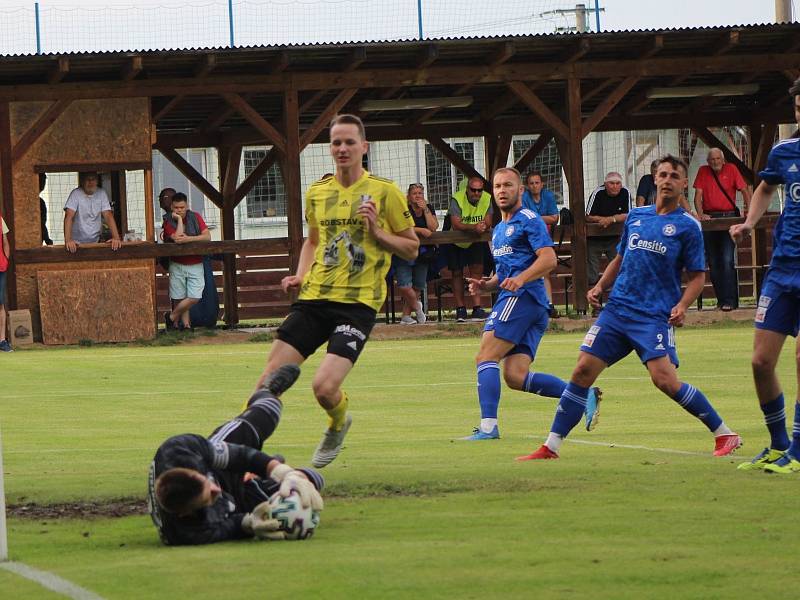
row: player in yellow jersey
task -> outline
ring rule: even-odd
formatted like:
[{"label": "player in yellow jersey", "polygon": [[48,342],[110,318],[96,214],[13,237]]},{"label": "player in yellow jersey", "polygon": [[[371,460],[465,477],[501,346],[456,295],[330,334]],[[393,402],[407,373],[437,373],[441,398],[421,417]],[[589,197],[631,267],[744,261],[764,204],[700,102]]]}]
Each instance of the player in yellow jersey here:
[{"label": "player in yellow jersey", "polygon": [[347,412],[348,398],[340,387],[360,354],[375,322],[376,314],[386,296],[386,277],[393,253],[406,261],[416,258],[419,244],[404,195],[393,182],[372,175],[362,168],[362,160],[368,149],[363,123],[357,116],[344,114],[334,118],[330,127],[330,151],[336,166],[335,176],[325,177],[310,186],[306,198],[306,216],[309,233],[302,247],[296,274],[283,278],[281,286],[287,292],[299,289],[300,293],[289,314],[281,325],[258,385],[266,385],[279,367],[288,364],[299,365],[327,341],[326,354],[315,374],[312,385],[314,396],[329,415],[328,427],[311,461],[316,468],[324,467],[336,458],[353,419]]}]

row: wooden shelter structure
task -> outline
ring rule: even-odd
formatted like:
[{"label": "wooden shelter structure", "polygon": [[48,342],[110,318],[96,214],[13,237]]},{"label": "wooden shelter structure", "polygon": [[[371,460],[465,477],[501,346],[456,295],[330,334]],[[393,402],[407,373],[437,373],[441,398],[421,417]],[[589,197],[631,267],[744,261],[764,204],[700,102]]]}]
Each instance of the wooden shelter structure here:
[{"label": "wooden shelter structure", "polygon": [[[181,253],[225,253],[224,296],[226,322],[238,323],[242,294],[237,281],[236,254],[259,252],[273,268],[293,269],[303,240],[300,153],[310,143],[326,141],[327,124],[334,114],[347,111],[362,115],[370,140],[426,139],[463,173],[489,179],[492,170],[505,165],[513,134],[541,134],[537,141],[513,166],[524,170],[552,139],[558,145],[575,217],[572,268],[578,308],[586,307],[583,139],[592,131],[691,128],[707,145],[720,146],[753,185],[771,147],[778,124],[794,122],[786,88],[800,73],[800,23],[735,27],[338,44],[1,57],[0,62],[0,207],[12,231],[13,264],[9,279],[9,306],[30,309],[40,332],[41,283],[44,271],[152,269],[153,257]],[[155,242],[150,150],[157,149],[221,210],[223,240],[178,248],[151,243],[126,246],[114,253],[108,248],[82,248],[74,257],[40,245],[37,173],[44,171],[105,170],[116,174],[132,169],[145,170],[147,240]],[[235,240],[234,210],[262,175],[276,162],[280,165],[287,197],[288,237],[276,240]],[[753,150],[751,164],[744,164],[709,128],[724,125],[748,126]],[[485,138],[487,173],[477,173],[444,139],[476,135]],[[176,151],[196,147],[218,148],[220,183],[208,181]],[[236,181],[245,145],[268,145],[271,149],[244,182]],[[124,277],[103,292],[122,314],[132,290],[124,290]],[[154,296],[154,288],[134,291]],[[761,259],[766,262],[766,245],[762,242]]]}]

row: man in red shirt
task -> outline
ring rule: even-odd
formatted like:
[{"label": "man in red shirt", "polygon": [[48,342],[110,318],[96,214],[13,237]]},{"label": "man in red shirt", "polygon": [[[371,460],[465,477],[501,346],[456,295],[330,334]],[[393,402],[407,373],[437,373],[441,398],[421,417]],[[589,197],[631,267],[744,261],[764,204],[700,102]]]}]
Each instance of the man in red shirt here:
[{"label": "man in red shirt", "polygon": [[[693,186],[696,191],[694,201],[698,218],[703,221],[715,218],[740,216],[739,210],[736,206],[736,192],[740,191],[742,195],[744,212],[748,210],[751,194],[736,165],[725,162],[723,152],[717,148],[712,148],[707,155],[707,166],[703,166],[698,170]],[[735,266],[735,245],[726,230],[704,232],[704,241],[707,259],[718,306],[722,311],[728,311],[738,308],[738,279]]]},{"label": "man in red shirt", "polygon": [[[164,314],[166,329],[176,328],[179,320],[185,329],[191,326],[189,312],[191,307],[200,301],[204,288],[204,271],[201,255],[189,255],[187,256],[174,256],[170,258],[169,273],[169,288],[170,298],[177,302],[172,311]],[[172,197],[170,214],[166,215],[163,225],[164,240],[182,244],[198,241],[211,241],[211,235],[201,215],[188,209],[186,194],[177,193]]]}]

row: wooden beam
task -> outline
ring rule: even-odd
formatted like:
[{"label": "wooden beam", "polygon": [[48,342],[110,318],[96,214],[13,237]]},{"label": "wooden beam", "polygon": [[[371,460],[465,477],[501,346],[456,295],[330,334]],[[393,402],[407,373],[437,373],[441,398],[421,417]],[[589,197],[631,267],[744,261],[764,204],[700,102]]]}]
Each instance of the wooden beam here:
[{"label": "wooden beam", "polygon": [[155,218],[153,192],[153,183],[152,168],[144,168],[144,197],[145,203],[144,207],[145,223],[145,239],[151,242],[155,242]]},{"label": "wooden beam", "polygon": [[[434,44],[427,44],[420,53],[416,68],[422,70],[427,68],[435,62],[439,55],[438,47]],[[380,94],[380,99],[386,99],[393,98],[396,94],[405,89],[403,86],[393,86]]]},{"label": "wooden beam", "polygon": [[286,150],[283,154],[281,163],[287,210],[287,224],[289,243],[290,273],[296,273],[303,241],[303,221],[300,155],[302,149],[299,125],[299,104],[296,90],[290,89],[285,92],[283,105],[284,121],[284,128],[286,132]]},{"label": "wooden beam", "polygon": [[70,68],[70,62],[68,57],[63,56],[59,56],[56,62],[50,70],[47,79],[49,85],[54,85],[61,82],[69,72]]},{"label": "wooden beam", "polygon": [[498,139],[492,163],[493,166],[492,173],[499,168],[507,166],[509,154],[512,142],[512,136],[505,134],[498,137]]},{"label": "wooden beam", "polygon": [[574,218],[573,233],[571,240],[573,280],[576,307],[579,312],[585,312],[587,308],[586,294],[588,290],[587,275],[587,252],[585,206],[584,189],[584,172],[582,144],[583,136],[583,125],[581,113],[581,99],[580,80],[576,78],[568,79],[567,97],[569,133],[568,137],[569,169],[570,175],[568,179],[570,208]]},{"label": "wooden beam", "polygon": [[344,59],[339,68],[340,71],[345,72],[355,71],[366,59],[367,55],[366,47],[362,46],[357,47],[352,49],[349,55]]},{"label": "wooden beam", "polygon": [[156,123],[165,117],[186,99],[186,95],[178,95],[171,98],[158,109],[153,112],[152,120]]},{"label": "wooden beam", "polygon": [[222,190],[223,203],[230,201],[235,207],[238,203],[234,201],[234,196],[238,183],[238,179],[242,155],[242,145],[234,145],[225,149],[225,170],[224,170],[221,184]]},{"label": "wooden beam", "polygon": [[552,128],[555,133],[562,137],[568,137],[569,133],[567,125],[543,102],[539,98],[525,83],[518,81],[510,81],[506,84],[529,109]]},{"label": "wooden beam", "polygon": [[280,156],[280,154],[277,149],[273,147],[237,188],[233,196],[234,204],[238,205],[241,201],[251,190],[260,178],[261,179]]},{"label": "wooden beam", "polygon": [[608,115],[619,102],[633,87],[639,81],[638,77],[631,76],[625,79],[609,94],[605,98],[596,108],[589,117],[583,121],[582,129],[584,138]]},{"label": "wooden beam", "polygon": [[13,147],[12,156],[13,163],[19,161],[30,149],[33,145],[51,126],[63,113],[70,105],[72,101],[66,100],[60,100],[52,103],[33,125],[26,131]]},{"label": "wooden beam", "polygon": [[[195,129],[196,132],[204,134],[215,132],[232,116],[237,112],[235,108],[231,107],[227,102],[223,102],[208,116],[204,122]],[[254,98],[256,94],[248,94],[243,96],[243,99],[248,102]]]},{"label": "wooden beam", "polygon": [[502,42],[494,51],[490,53],[487,59],[487,64],[492,67],[498,66],[510,60],[516,53],[516,47],[513,42]]},{"label": "wooden beam", "polygon": [[757,134],[758,142],[756,146],[756,152],[752,153],[753,159],[753,163],[752,167],[755,178],[753,183],[754,187],[760,182],[758,174],[766,165],[768,155],[772,147],[777,129],[777,123],[776,122],[766,123],[762,130],[760,124],[751,125],[751,131],[756,127],[760,128]]},{"label": "wooden beam", "polygon": [[136,78],[143,70],[143,61],[141,56],[131,56],[126,62],[122,69],[121,76],[121,81],[130,81]]},{"label": "wooden beam", "polygon": [[573,63],[578,61],[590,51],[591,45],[588,39],[584,38],[580,38],[576,44],[563,53],[561,57],[561,62],[566,63]]},{"label": "wooden beam", "polygon": [[488,187],[488,182],[486,178],[475,170],[473,166],[468,163],[446,142],[443,139],[431,136],[425,139],[435,148],[454,166],[465,175],[469,177],[475,177],[481,179]]},{"label": "wooden beam", "polygon": [[[222,208],[221,215],[223,241],[235,240],[236,236],[235,223],[235,204],[232,199],[236,188],[241,157],[242,146],[218,147],[219,171],[222,175]],[[227,254],[223,255],[223,291],[224,319],[227,327],[235,326],[239,322],[238,307],[238,281],[236,259],[236,255]]]},{"label": "wooden beam", "polygon": [[553,137],[552,133],[548,132],[540,135],[537,139],[520,157],[513,166],[521,173],[524,173],[528,167],[549,144]]},{"label": "wooden beam", "polygon": [[619,84],[620,79],[616,78],[609,78],[601,82],[593,88],[582,95],[582,102],[588,102],[592,98],[605,90],[612,85]]},{"label": "wooden beam", "polygon": [[664,47],[664,34],[655,34],[648,42],[638,53],[637,59],[646,59],[656,55],[662,51]]},{"label": "wooden beam", "polygon": [[219,208],[222,208],[223,202],[222,196],[218,190],[212,185],[188,162],[174,149],[168,148],[159,148],[159,150],[165,158],[174,165],[176,169],[180,172],[207,197]]},{"label": "wooden beam", "polygon": [[286,147],[284,139],[281,133],[267,121],[246,101],[240,95],[233,93],[222,94],[223,99],[254,127],[267,137],[275,147],[284,152]]},{"label": "wooden beam", "polygon": [[693,127],[692,130],[709,148],[719,148],[723,153],[727,162],[735,164],[744,178],[752,185],[754,181],[755,176],[752,169],[747,165],[706,127]]},{"label": "wooden beam", "polygon": [[308,129],[304,131],[299,141],[300,150],[302,150],[315,140],[320,133],[326,128],[334,116],[339,113],[358,91],[357,89],[346,89],[339,92],[333,100],[322,112]]},{"label": "wooden beam", "polygon": [[194,77],[201,78],[207,77],[216,68],[217,60],[216,54],[208,53],[209,54],[204,54],[202,58],[194,69]]},{"label": "wooden beam", "polygon": [[519,102],[519,98],[515,95],[511,93],[502,93],[496,100],[487,106],[474,118],[474,122],[484,122],[493,120],[497,116],[504,112]]},{"label": "wooden beam", "polygon": [[139,170],[150,167],[153,163],[150,161],[118,161],[114,162],[70,163],[38,163],[33,166],[33,172],[38,173],[65,173],[86,171],[89,167],[98,172],[104,172],[116,170]]}]

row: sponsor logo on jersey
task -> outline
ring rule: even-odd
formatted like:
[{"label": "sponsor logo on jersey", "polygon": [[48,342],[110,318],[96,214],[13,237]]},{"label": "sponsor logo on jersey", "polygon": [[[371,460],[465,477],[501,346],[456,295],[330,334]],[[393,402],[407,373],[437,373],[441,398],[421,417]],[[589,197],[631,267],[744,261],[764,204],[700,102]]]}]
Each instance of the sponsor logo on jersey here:
[{"label": "sponsor logo on jersey", "polygon": [[348,202],[347,198],[344,198],[340,204],[341,207],[348,207],[349,205],[349,200]]},{"label": "sponsor logo on jersey", "polygon": [[411,218],[411,214],[410,211],[407,210],[403,212],[403,214],[404,218],[409,219],[407,218]]},{"label": "sponsor logo on jersey", "polygon": [[595,339],[601,328],[601,327],[594,325],[590,327],[590,328],[584,338],[583,342],[583,346],[591,348]]},{"label": "sponsor logo on jersey", "polygon": [[362,225],[362,219],[350,218],[336,218],[334,219],[323,219],[319,221],[320,225],[325,226],[357,225]]},{"label": "sponsor logo on jersey", "polygon": [[786,170],[789,172],[794,173],[798,172],[798,168],[796,164],[794,163]]},{"label": "sponsor logo on jersey", "polygon": [[492,253],[494,257],[499,257],[511,254],[515,253],[514,252],[513,248],[509,245],[506,244],[497,248],[493,249]]},{"label": "sponsor logo on jersey", "polygon": [[333,334],[340,334],[355,337],[363,341],[366,339],[366,335],[364,333],[348,324],[344,324],[336,327]]},{"label": "sponsor logo on jersey", "polygon": [[462,223],[475,224],[484,220],[484,216],[475,215],[463,216],[462,214],[461,219]]},{"label": "sponsor logo on jersey", "polygon": [[510,237],[514,233],[515,229],[513,225],[508,225],[505,231],[505,235],[506,237]]},{"label": "sponsor logo on jersey", "polygon": [[771,297],[766,297],[768,296],[760,295],[758,303],[758,307],[762,308],[768,308],[770,303],[771,303]]},{"label": "sponsor logo on jersey", "polygon": [[643,250],[661,255],[665,255],[667,252],[667,246],[657,240],[649,240],[641,239],[640,234],[634,233],[629,236],[627,247],[630,251],[637,250]]},{"label": "sponsor logo on jersey", "polygon": [[789,190],[789,195],[791,198],[794,203],[800,202],[800,183],[796,182],[790,185]]},{"label": "sponsor logo on jersey", "polygon": [[357,343],[358,342],[352,341],[346,344],[348,347],[355,351],[357,351],[358,346]]},{"label": "sponsor logo on jersey", "polygon": [[676,233],[676,229],[675,225],[670,223],[670,224],[665,225],[662,229],[662,233],[666,236],[672,236]]},{"label": "sponsor logo on jersey", "polygon": [[665,350],[663,343],[658,343],[655,347],[654,349],[657,350]]}]

